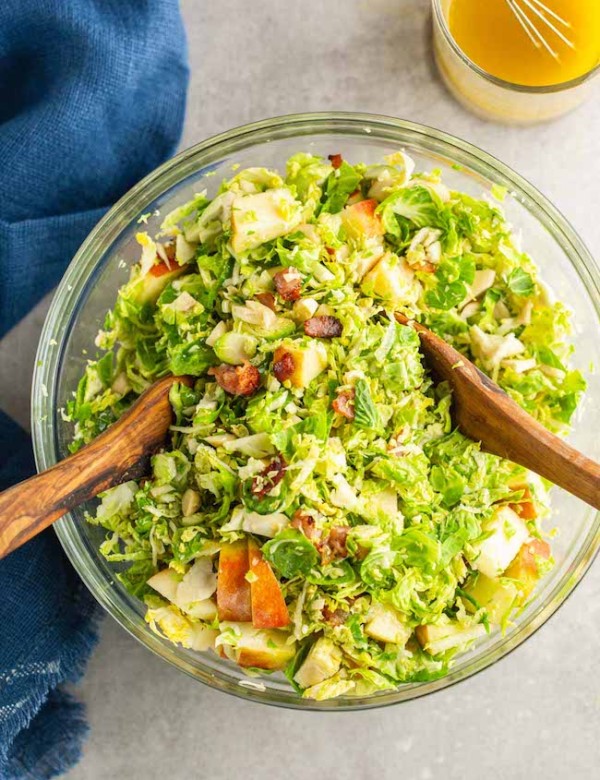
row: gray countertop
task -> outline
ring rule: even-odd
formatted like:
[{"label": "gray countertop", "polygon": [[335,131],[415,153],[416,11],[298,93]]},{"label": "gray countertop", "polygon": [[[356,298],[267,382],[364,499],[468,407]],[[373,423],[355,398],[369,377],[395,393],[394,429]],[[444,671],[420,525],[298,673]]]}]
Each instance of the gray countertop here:
[{"label": "gray countertop", "polygon": [[[354,779],[378,777],[408,780],[551,779],[592,777],[600,764],[600,676],[597,669],[600,644],[600,568],[597,564],[559,613],[521,648],[486,672],[434,696],[379,711],[348,714],[320,714],[285,711],[240,701],[196,684],[157,659],[108,618],[102,623],[101,640],[77,693],[87,703],[91,730],[81,763],[68,776],[69,780],[224,778],[303,778],[307,775]],[[508,128],[478,120],[456,104],[436,77],[431,59],[427,0],[221,0],[213,3],[183,0],[192,72],[182,148],[234,126],[278,114],[336,109],[393,115],[434,126],[473,142],[509,164],[543,191],[573,223],[596,256],[600,256],[600,227],[597,180],[600,173],[600,103],[597,99],[558,122],[528,129]],[[25,422],[28,415],[22,389],[28,386],[35,344],[45,309],[44,303],[0,344],[0,358],[7,369],[0,395],[2,408]]]}]

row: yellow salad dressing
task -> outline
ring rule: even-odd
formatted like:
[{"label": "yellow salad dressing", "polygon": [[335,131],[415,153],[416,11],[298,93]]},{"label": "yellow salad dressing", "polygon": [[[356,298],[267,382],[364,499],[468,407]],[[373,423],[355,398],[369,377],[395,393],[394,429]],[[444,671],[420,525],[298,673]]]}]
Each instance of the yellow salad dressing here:
[{"label": "yellow salad dressing", "polygon": [[477,65],[491,75],[514,84],[536,87],[541,87],[560,84],[583,76],[600,63],[600,0],[542,0],[548,8],[570,24],[570,29],[552,21],[574,45],[574,50],[561,40],[520,0],[520,6],[525,10],[557,55],[557,60],[543,47],[536,48],[515,16],[506,0],[451,0],[448,10],[448,21],[451,34],[462,51]]}]

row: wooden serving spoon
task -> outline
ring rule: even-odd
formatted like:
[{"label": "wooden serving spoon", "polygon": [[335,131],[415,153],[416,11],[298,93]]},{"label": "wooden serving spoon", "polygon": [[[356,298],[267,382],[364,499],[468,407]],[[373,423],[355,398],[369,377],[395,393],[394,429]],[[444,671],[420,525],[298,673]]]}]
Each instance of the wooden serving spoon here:
[{"label": "wooden serving spoon", "polygon": [[160,380],[150,387],[119,420],[87,446],[49,469],[0,493],[0,559],[43,530],[70,510],[111,487],[141,476],[148,471],[150,457],[164,444],[172,419],[172,410],[169,400],[169,391],[175,381],[191,386],[192,381],[187,377],[169,377]]},{"label": "wooden serving spoon", "polygon": [[453,392],[453,420],[463,434],[476,441],[480,441],[486,451],[519,464],[556,484],[596,508],[600,510],[600,465],[585,456],[548,431],[524,410],[471,362],[429,329],[397,312],[396,318],[399,323],[413,327],[419,335],[422,350],[435,374],[449,382]]},{"label": "wooden serving spoon", "polygon": [[[7,554],[44,529],[71,509],[109,488],[147,473],[150,457],[163,445],[173,417],[168,392],[175,381],[191,385],[189,377],[166,377],[156,383],[113,425],[90,444],[50,469],[19,484],[0,494],[0,558]],[[436,375],[449,382],[453,390],[453,421],[466,436],[481,443],[485,450],[518,463],[546,478],[600,510],[600,465],[583,455],[549,432],[522,409],[502,390],[462,355],[428,329],[398,313],[396,317],[399,323],[412,326],[420,336],[422,349]]]}]

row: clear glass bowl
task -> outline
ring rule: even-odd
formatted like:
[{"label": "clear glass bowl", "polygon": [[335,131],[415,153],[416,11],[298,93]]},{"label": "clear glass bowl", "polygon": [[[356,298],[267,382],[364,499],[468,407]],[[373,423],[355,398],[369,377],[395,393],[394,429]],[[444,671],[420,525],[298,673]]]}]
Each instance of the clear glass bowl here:
[{"label": "clear glass bowl", "polygon": [[[513,226],[523,234],[524,246],[541,264],[543,276],[574,312],[575,364],[587,373],[591,362],[600,365],[600,276],[591,256],[570,225],[544,197],[518,175],[483,151],[437,130],[390,118],[357,114],[333,113],[281,117],[238,128],[203,142],[165,163],[126,194],[93,230],[72,261],[56,293],[42,333],[32,393],[32,426],[37,469],[46,469],[65,456],[72,431],[60,413],[82,373],[88,356],[95,355],[94,338],[140,250],[134,240],[140,215],[150,213],[147,228],[150,232],[158,225],[157,208],[164,213],[205,187],[213,194],[222,178],[231,175],[231,165],[281,167],[289,155],[302,150],[324,155],[339,152],[349,161],[377,162],[383,155],[404,147],[423,169],[441,168],[448,185],[480,197],[495,184],[507,187],[511,194],[504,205]],[[600,544],[600,515],[571,496],[554,489],[554,523],[561,529],[554,546],[557,564],[532,603],[504,636],[496,632],[457,659],[451,673],[441,680],[403,685],[399,690],[360,698],[341,698],[320,703],[300,698],[280,675],[248,681],[237,667],[211,653],[197,653],[175,646],[152,632],[144,621],[144,606],[125,591],[97,550],[104,532],[85,523],[83,506],[54,525],[68,557],[99,602],[129,632],[166,661],[199,680],[218,689],[261,702],[304,709],[333,710],[375,707],[408,700],[443,688],[480,671],[510,652],[541,626],[569,595],[589,566]],[[570,441],[588,455],[600,460],[600,380],[592,375],[588,392]]]}]

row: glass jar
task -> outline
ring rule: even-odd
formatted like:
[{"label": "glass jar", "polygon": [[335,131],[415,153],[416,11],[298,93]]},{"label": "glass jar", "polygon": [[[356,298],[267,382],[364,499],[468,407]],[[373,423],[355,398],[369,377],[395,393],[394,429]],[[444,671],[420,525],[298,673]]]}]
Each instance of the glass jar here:
[{"label": "glass jar", "polygon": [[441,75],[450,92],[467,108],[483,118],[505,123],[526,125],[547,121],[558,117],[578,107],[590,95],[600,73],[600,64],[579,78],[552,86],[537,87],[514,84],[495,77],[478,66],[459,48],[450,31],[448,19],[452,0],[432,0],[433,14],[433,44],[435,60]]}]

